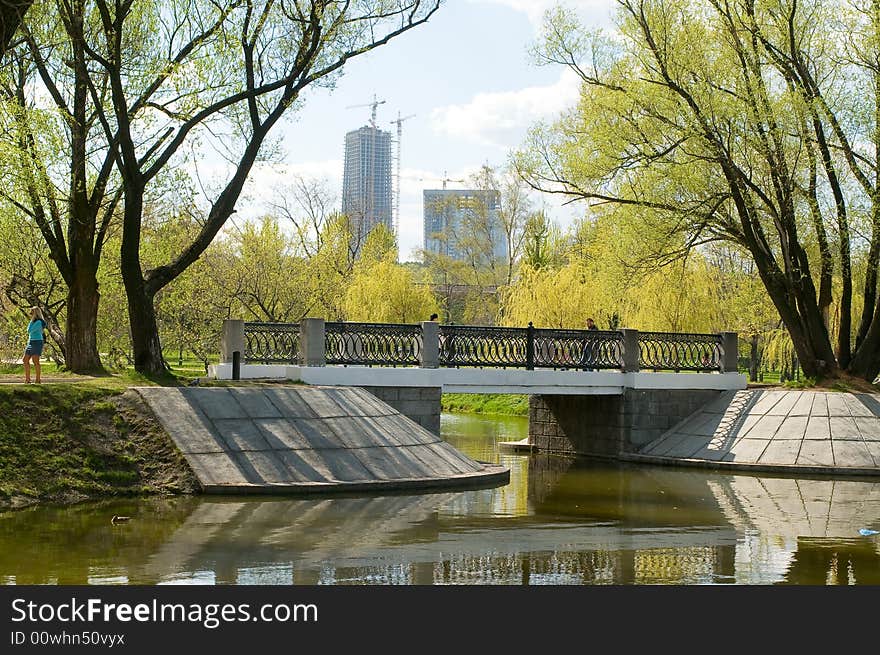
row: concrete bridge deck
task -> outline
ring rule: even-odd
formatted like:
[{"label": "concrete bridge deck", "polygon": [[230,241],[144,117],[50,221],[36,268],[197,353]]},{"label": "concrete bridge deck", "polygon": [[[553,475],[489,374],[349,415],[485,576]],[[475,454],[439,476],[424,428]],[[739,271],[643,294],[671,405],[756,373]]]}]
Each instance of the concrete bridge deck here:
[{"label": "concrete bridge deck", "polygon": [[[501,393],[545,395],[622,395],[627,389],[644,390],[712,390],[723,391],[745,389],[747,385],[746,375],[738,373],[693,373],[560,370],[532,370],[493,368],[433,368],[403,367],[266,365],[254,364],[240,366],[240,379],[286,380],[318,385],[419,388],[439,388],[446,393]],[[232,380],[232,363],[209,366],[209,377],[224,380]]]}]

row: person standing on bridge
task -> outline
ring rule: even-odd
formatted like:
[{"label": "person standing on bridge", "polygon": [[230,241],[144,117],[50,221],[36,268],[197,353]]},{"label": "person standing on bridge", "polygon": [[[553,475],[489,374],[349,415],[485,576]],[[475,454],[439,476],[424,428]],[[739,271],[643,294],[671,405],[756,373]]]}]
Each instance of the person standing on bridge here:
[{"label": "person standing on bridge", "polygon": [[[597,361],[597,344],[591,335],[586,337],[582,355],[581,367],[586,371],[593,371],[597,369],[591,367]],[[589,331],[597,331],[598,329],[592,317],[586,318],[586,329]]]},{"label": "person standing on bridge", "polygon": [[30,315],[31,319],[27,327],[28,333],[28,343],[25,350],[23,358],[25,378],[26,383],[31,383],[30,365],[33,360],[35,376],[35,381],[38,385],[41,381],[41,372],[40,357],[43,351],[44,339],[44,332],[46,324],[41,311],[37,306],[30,307]]}]

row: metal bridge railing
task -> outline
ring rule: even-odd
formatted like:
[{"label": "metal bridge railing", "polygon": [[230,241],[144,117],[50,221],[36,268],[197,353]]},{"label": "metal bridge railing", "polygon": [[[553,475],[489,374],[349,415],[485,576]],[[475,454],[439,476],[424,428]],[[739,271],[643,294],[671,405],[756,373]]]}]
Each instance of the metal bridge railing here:
[{"label": "metal bridge railing", "polygon": [[247,363],[260,363],[264,364],[285,363],[300,363],[300,327],[298,323],[277,323],[249,322],[244,324],[243,335],[244,339],[243,360]]},{"label": "metal bridge railing", "polygon": [[640,369],[682,371],[721,371],[723,350],[722,335],[714,334],[688,334],[657,332],[640,332],[638,336],[640,355]]},{"label": "metal bridge railing", "polygon": [[419,366],[421,361],[422,330],[421,325],[357,323],[332,322],[325,324],[325,360],[327,364],[362,365]]},{"label": "metal bridge railing", "polygon": [[731,372],[737,370],[737,333],[703,334],[657,332],[580,330],[509,327],[449,325],[430,322],[410,324],[347,323],[308,318],[293,324],[225,321],[221,349],[221,362],[231,362],[235,351],[245,364],[294,364],[306,366],[341,365],[445,367],[545,368],[586,370]]}]

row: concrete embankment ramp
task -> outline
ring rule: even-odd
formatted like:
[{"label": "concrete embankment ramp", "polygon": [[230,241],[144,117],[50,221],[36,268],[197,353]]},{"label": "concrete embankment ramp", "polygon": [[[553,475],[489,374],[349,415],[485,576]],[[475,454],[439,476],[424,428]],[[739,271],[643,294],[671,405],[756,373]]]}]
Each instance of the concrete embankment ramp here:
[{"label": "concrete embankment ramp", "polygon": [[722,468],[739,468],[801,473],[872,475],[880,476],[880,398],[874,394],[801,390],[747,390],[722,392],[720,397],[694,413],[626,459],[641,461],[704,465],[709,464]]},{"label": "concrete embankment ramp", "polygon": [[509,482],[509,469],[497,465],[475,461],[363,389],[352,387],[263,386],[259,387],[178,388],[144,387],[137,389],[186,458],[206,493],[280,493],[384,491],[454,487],[495,486]]}]

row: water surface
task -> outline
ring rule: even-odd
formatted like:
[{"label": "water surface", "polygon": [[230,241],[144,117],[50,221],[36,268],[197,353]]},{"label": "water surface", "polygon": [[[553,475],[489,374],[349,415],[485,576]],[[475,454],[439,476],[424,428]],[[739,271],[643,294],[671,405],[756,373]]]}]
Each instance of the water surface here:
[{"label": "water surface", "polygon": [[[548,584],[690,585],[697,584],[880,584],[880,535],[860,536],[860,528],[880,529],[880,482],[745,475],[504,452],[497,443],[525,437],[526,419],[443,415],[443,437],[474,459],[501,463],[511,468],[511,483],[494,489],[376,497],[270,498],[215,497],[127,500],[60,507],[42,507],[0,514],[0,582],[8,584]],[[114,514],[132,515],[131,522],[113,526],[109,519]]]}]

